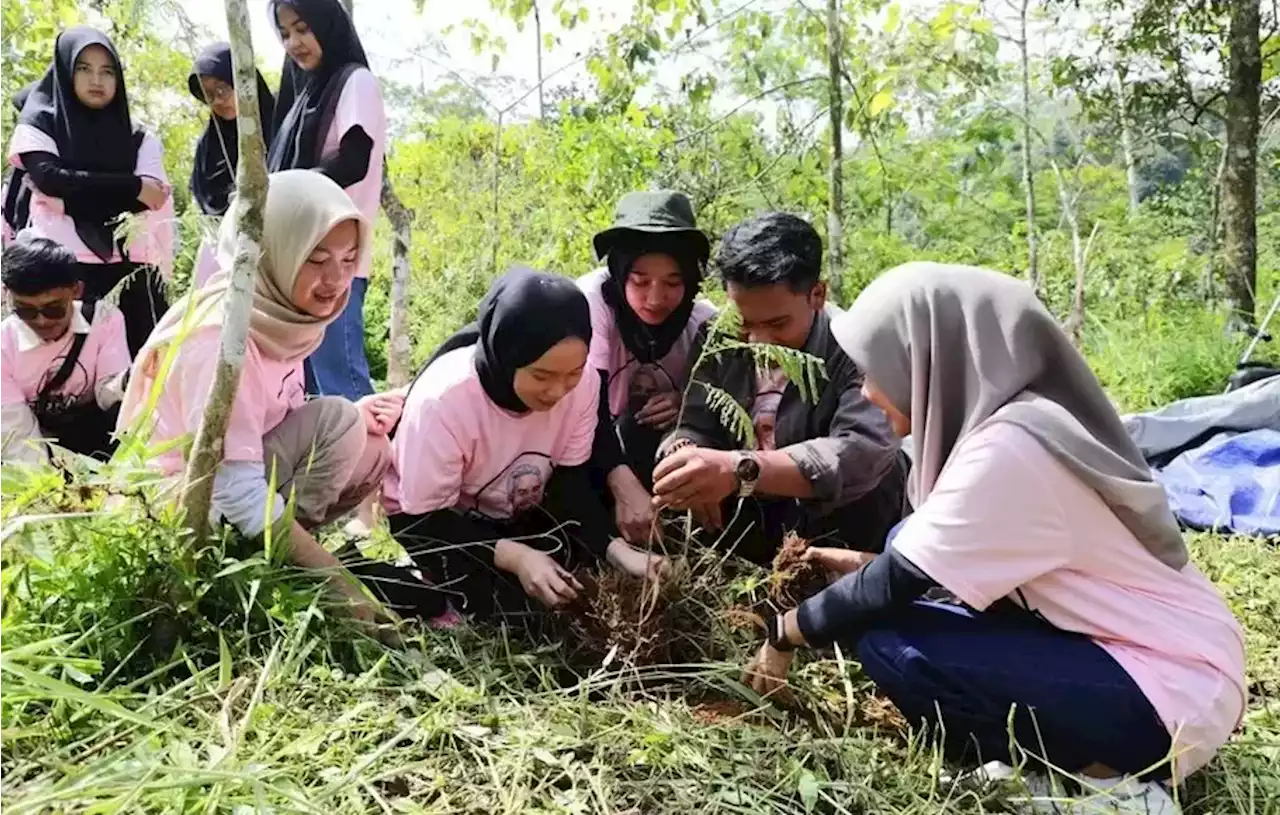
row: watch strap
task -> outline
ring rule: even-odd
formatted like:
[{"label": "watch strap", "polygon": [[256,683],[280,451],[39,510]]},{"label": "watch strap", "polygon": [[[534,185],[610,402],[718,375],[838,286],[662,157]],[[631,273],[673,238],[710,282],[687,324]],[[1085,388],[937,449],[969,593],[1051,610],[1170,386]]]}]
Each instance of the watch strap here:
[{"label": "watch strap", "polygon": [[784,615],[780,614],[769,618],[767,622],[767,631],[768,641],[771,647],[780,652],[789,652],[795,650],[796,646],[787,638],[784,621]]}]

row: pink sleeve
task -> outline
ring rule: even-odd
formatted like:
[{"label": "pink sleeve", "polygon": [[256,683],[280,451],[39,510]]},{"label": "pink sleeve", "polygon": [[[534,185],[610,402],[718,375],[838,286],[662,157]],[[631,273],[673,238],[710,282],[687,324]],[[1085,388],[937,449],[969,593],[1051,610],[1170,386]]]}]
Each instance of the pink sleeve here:
[{"label": "pink sleeve", "polygon": [[372,140],[374,144],[370,157],[371,165],[376,159],[379,164],[384,153],[387,128],[385,111],[378,81],[369,69],[359,69],[352,74],[344,87],[334,114],[332,130],[339,142],[343,134],[353,127],[360,126]]},{"label": "pink sleeve", "polygon": [[588,367],[609,373],[611,339],[614,328],[614,318],[599,289],[593,286],[584,290],[590,310],[592,333],[588,355]]},{"label": "pink sleeve", "polygon": [[[134,261],[156,266],[166,280],[172,276],[174,253],[174,233],[175,211],[171,192],[161,209],[147,212],[143,216],[147,224],[129,248],[129,255]],[[168,183],[163,161],[163,147],[158,138],[147,132],[139,148],[134,173]]]},{"label": "pink sleeve", "polygon": [[37,128],[26,124],[20,124],[15,127],[9,142],[8,157],[9,163],[21,167],[20,154],[28,152],[47,152],[55,155],[59,155],[57,144],[53,138]]},{"label": "pink sleeve", "polygon": [[123,313],[113,307],[100,321],[96,319],[93,328],[98,344],[98,351],[95,369],[97,379],[100,381],[129,369],[131,361],[127,344]]},{"label": "pink sleeve", "polygon": [[588,364],[579,383],[568,398],[572,399],[571,409],[566,415],[566,423],[559,433],[560,441],[554,463],[559,466],[575,466],[585,463],[590,456],[598,419],[600,380],[597,371]]},{"label": "pink sleeve", "polygon": [[1066,565],[1071,557],[1071,540],[1062,507],[1047,489],[1045,480],[1028,458],[1027,446],[1039,443],[1019,427],[996,422],[971,434],[957,445],[928,498],[906,522],[891,546],[935,581],[979,611],[1033,579]]},{"label": "pink sleeve", "polygon": [[449,392],[439,396],[425,396],[407,403],[394,441],[399,483],[399,505],[402,513],[419,514],[455,506],[459,503],[466,458],[458,436],[465,431],[448,402],[452,402]]},{"label": "pink sleeve", "polygon": [[[262,381],[261,368],[253,352],[248,351],[224,439],[224,461],[260,462],[264,460],[263,439],[265,432],[266,397]],[[165,388],[177,387],[179,399],[184,408],[183,430],[194,435],[203,417],[217,362],[220,340],[218,331],[204,330],[184,344],[178,361],[170,375]]]},{"label": "pink sleeve", "polygon": [[20,385],[14,375],[16,364],[16,354],[15,339],[7,326],[0,333],[0,404],[6,405],[17,404],[25,404],[25,398]]}]

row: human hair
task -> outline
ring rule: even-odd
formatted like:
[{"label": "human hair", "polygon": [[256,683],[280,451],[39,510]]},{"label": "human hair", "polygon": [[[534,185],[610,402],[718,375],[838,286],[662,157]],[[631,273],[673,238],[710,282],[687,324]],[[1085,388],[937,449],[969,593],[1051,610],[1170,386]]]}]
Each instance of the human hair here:
[{"label": "human hair", "polygon": [[2,256],[2,276],[4,288],[21,296],[33,296],[56,288],[73,286],[80,280],[75,256],[71,251],[52,240],[40,237],[24,237],[12,242],[4,248]]},{"label": "human hair", "polygon": [[741,222],[730,229],[723,237],[715,261],[723,283],[733,283],[745,287],[758,287],[785,283],[792,292],[800,293],[808,290],[820,280],[823,248],[821,238],[811,224],[797,216],[780,212],[770,212]]}]

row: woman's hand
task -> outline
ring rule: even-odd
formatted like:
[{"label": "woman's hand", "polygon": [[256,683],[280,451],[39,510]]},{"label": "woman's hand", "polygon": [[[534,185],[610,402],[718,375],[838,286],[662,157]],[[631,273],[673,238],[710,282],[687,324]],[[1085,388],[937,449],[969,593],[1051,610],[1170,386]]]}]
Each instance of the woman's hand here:
[{"label": "woman's hand", "polygon": [[648,542],[652,535],[655,512],[652,505],[650,495],[633,471],[627,465],[619,465],[608,475],[609,488],[615,500],[615,521],[621,535],[629,542],[640,544]]},{"label": "woman's hand", "polygon": [[870,553],[831,547],[810,547],[804,553],[803,560],[824,569],[835,579],[855,572],[871,562],[877,555]]},{"label": "woman's hand", "polygon": [[662,556],[635,548],[621,539],[615,539],[608,547],[606,555],[610,563],[619,570],[635,578],[652,580],[658,582],[669,574],[670,566],[666,559]]},{"label": "woman's hand", "polygon": [[753,691],[762,696],[775,696],[782,698],[789,693],[787,689],[787,678],[794,653],[779,651],[766,642],[761,647],[754,658],[746,666],[743,680]]},{"label": "woman's hand", "polygon": [[526,594],[551,608],[558,608],[576,600],[583,587],[574,576],[562,567],[550,556],[518,542],[502,539],[495,546],[495,566],[516,576]]},{"label": "woman's hand", "polygon": [[402,414],[404,403],[404,397],[400,392],[393,392],[374,394],[363,397],[356,403],[364,417],[368,433],[372,435],[383,436],[390,432]]},{"label": "woman's hand", "polygon": [[149,176],[140,176],[141,182],[141,188],[137,198],[142,203],[150,210],[158,210],[163,207],[170,194],[170,185]]},{"label": "woman's hand", "polygon": [[673,392],[653,394],[642,409],[635,414],[634,418],[639,423],[660,430],[666,430],[673,426],[679,414],[681,403],[680,394]]}]

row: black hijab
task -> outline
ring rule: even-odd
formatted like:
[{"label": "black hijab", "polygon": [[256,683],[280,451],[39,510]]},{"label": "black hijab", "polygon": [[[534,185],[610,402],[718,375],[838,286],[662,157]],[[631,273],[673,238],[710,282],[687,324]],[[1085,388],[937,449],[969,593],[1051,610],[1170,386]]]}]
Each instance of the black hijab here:
[{"label": "black hijab", "polygon": [[514,392],[514,379],[517,370],[535,361],[560,341],[570,337],[578,337],[589,345],[592,333],[589,307],[585,296],[574,282],[564,277],[517,266],[495,281],[480,303],[476,321],[459,330],[438,349],[427,364],[453,350],[474,345],[476,370],[486,395],[499,407],[517,413],[526,413],[529,409]]},{"label": "black hijab", "polygon": [[[209,121],[197,144],[190,183],[190,187],[193,197],[206,215],[223,215],[228,207],[230,195],[234,189],[238,155],[238,134],[236,120],[226,121],[210,111]],[[188,82],[190,92],[202,105],[207,104],[200,81],[200,76],[212,76],[234,87],[234,77],[230,43],[218,42],[205,48],[195,60]],[[260,72],[257,72],[259,110],[265,144],[270,146],[274,98]]]},{"label": "black hijab", "polygon": [[[31,194],[30,187],[24,183],[26,172],[21,168],[10,164],[6,172],[6,186],[3,207],[3,218],[14,234],[25,228],[29,219],[29,210]],[[26,101],[38,82],[33,81],[15,93],[11,101],[17,112],[21,114]]]},{"label": "black hijab", "polygon": [[[88,26],[77,26],[65,30],[57,36],[53,61],[26,101],[19,119],[21,123],[35,127],[56,140],[61,161],[70,168],[91,172],[135,173],[140,133],[135,133],[130,117],[124,74],[117,50],[107,34]],[[74,92],[74,71],[76,58],[91,45],[101,46],[108,52],[116,70],[117,83],[115,96],[106,108],[97,111],[80,102]],[[63,206],[74,221],[77,233],[88,248],[104,261],[110,258],[115,247],[112,222],[117,214],[101,212],[91,201],[67,200]]]},{"label": "black hijab", "polygon": [[347,79],[359,68],[368,68],[368,61],[351,18],[338,0],[269,0],[268,9],[273,27],[277,27],[277,9],[281,6],[291,7],[310,27],[322,49],[321,64],[316,71],[304,71],[286,54],[275,112],[274,133],[268,155],[268,169],[272,172],[287,169],[310,169],[320,163],[322,145]]},{"label": "black hijab", "polygon": [[[699,292],[704,273],[703,257],[697,242],[684,233],[656,233],[632,232],[618,239],[606,258],[609,276],[602,290],[604,301],[612,311],[624,345],[640,364],[656,363],[665,357],[685,330]],[[637,315],[626,300],[625,283],[636,260],[646,254],[666,254],[676,261],[685,285],[684,297],[678,307],[658,326],[649,326]]]}]

